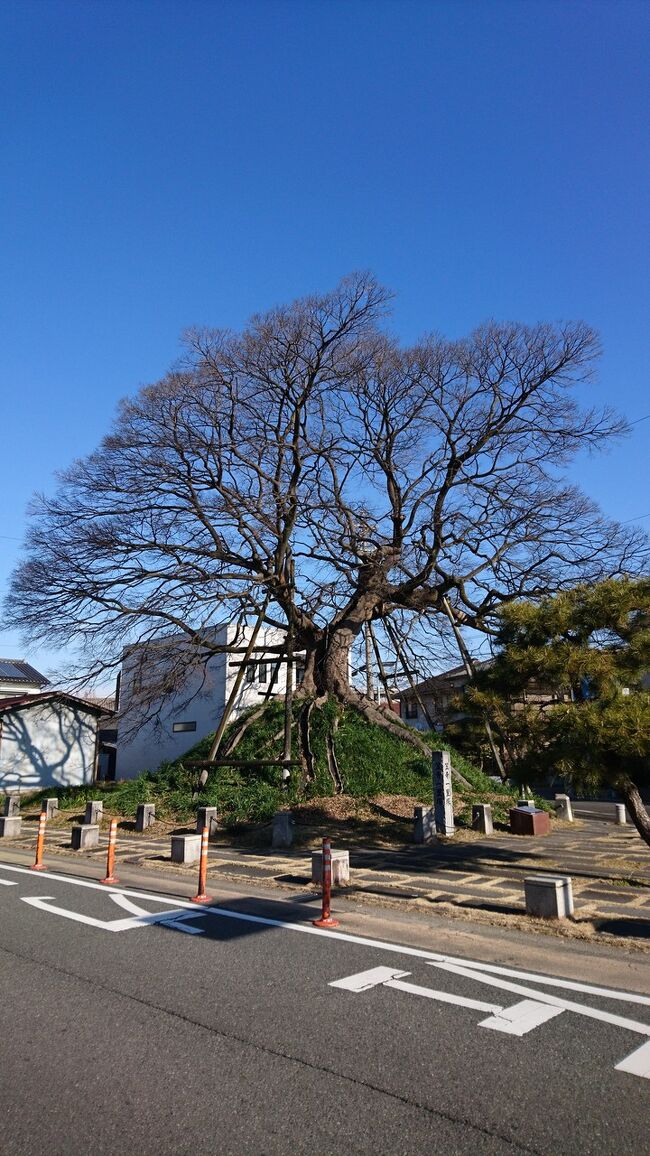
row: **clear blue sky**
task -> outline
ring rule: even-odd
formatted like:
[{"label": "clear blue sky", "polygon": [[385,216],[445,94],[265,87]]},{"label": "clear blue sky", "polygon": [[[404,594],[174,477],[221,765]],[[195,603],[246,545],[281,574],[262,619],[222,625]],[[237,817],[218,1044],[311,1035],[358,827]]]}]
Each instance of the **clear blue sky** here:
[{"label": "clear blue sky", "polygon": [[[53,472],[93,448],[110,423],[117,398],[162,375],[178,351],[178,334],[191,323],[240,327],[251,312],[333,284],[347,271],[369,267],[397,293],[393,326],[406,341],[431,328],[457,336],[489,317],[529,321],[583,318],[600,330],[605,352],[592,399],[615,402],[631,420],[649,415],[650,3],[631,0],[577,2],[364,0],[84,0],[5,0],[0,13],[2,119],[0,364],[2,399],[0,450],[0,594],[18,557],[30,492],[53,487]],[[628,521],[650,515],[647,462],[650,421],[641,421],[628,441],[605,456],[580,462],[574,473],[609,514]],[[17,657],[24,650],[17,637],[0,633],[0,654]]]}]

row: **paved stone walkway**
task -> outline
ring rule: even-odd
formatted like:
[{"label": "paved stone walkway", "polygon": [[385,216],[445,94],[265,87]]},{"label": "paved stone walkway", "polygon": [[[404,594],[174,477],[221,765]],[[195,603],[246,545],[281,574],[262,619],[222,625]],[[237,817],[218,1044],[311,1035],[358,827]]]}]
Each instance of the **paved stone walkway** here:
[{"label": "paved stone walkway", "polygon": [[[558,824],[549,836],[531,839],[503,834],[463,841],[445,841],[424,847],[407,845],[393,849],[350,847],[351,884],[346,893],[373,896],[395,903],[419,901],[423,904],[449,904],[456,908],[477,909],[503,915],[521,915],[524,910],[524,877],[533,874],[566,874],[572,876],[577,918],[590,920],[598,930],[650,939],[650,852],[633,828],[597,821],[584,821],[576,825]],[[311,882],[310,850],[296,848],[283,852],[230,847],[218,841],[210,846],[209,873],[222,874],[232,879],[279,886],[309,887]],[[117,862],[170,868],[170,839],[120,830],[118,834]],[[104,861],[108,833],[103,830],[99,849],[80,853],[71,852],[69,827],[53,826],[47,830],[47,846],[50,851]],[[7,843],[22,847],[35,846],[35,824],[26,818],[22,836]],[[196,867],[173,868],[184,873],[195,873]]]}]

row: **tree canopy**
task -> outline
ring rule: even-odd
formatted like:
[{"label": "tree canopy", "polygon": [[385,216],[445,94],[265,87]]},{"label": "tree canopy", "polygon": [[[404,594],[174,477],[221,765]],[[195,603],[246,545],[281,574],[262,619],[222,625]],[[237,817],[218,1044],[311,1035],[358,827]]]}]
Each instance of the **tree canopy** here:
[{"label": "tree canopy", "polygon": [[650,845],[650,822],[640,795],[650,784],[650,579],[605,581],[594,586],[580,586],[534,604],[528,602],[511,605],[500,611],[496,660],[477,676],[476,687],[469,692],[469,700],[488,714],[503,743],[511,772],[524,781],[533,781],[546,774],[561,774],[580,789],[612,788],[623,795],[641,835]]},{"label": "tree canopy", "polygon": [[348,687],[348,649],[368,621],[407,629],[451,613],[456,623],[489,632],[498,608],[515,599],[539,597],[568,585],[638,570],[647,545],[641,532],[609,521],[562,473],[572,457],[625,431],[625,423],[611,412],[581,408],[572,389],[589,378],[599,351],[596,335],[583,323],[523,325],[489,323],[459,341],[433,334],[406,348],[384,326],[389,296],[369,274],[348,277],[330,294],[306,298],[254,317],[243,331],[197,330],[186,335],[184,358],[163,378],[122,403],[113,428],[96,451],[61,473],[57,492],[33,501],[26,558],[14,575],[6,617],[34,643],[79,646],[84,671],[104,669],[119,660],[121,646],[181,632],[203,656],[213,652],[215,623],[259,615],[270,626],[289,627],[305,657],[304,694],[352,700],[388,726],[398,726]]}]

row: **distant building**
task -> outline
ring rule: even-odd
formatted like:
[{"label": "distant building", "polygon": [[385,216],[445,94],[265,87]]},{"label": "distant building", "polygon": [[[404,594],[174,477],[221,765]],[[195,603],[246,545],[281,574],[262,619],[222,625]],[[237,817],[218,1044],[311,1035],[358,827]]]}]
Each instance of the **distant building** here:
[{"label": "distant building", "polygon": [[[124,652],[120,677],[117,716],[117,753],[115,774],[118,779],[131,779],[146,770],[155,771],[162,762],[175,760],[217,727],[233,687],[252,628],[228,624],[214,630],[213,644],[238,648],[238,652],[215,653],[203,659],[199,659],[183,635],[127,648]],[[266,695],[285,694],[287,665],[277,663],[285,636],[284,631],[268,628],[260,630],[256,646],[270,649],[255,652],[247,666],[232,714],[234,719],[247,707],[260,703]],[[299,669],[294,676],[294,683],[300,680]]]},{"label": "distant building", "polygon": [[11,696],[22,696],[26,694],[38,694],[48,683],[48,679],[29,664],[23,660],[5,659],[0,658],[0,698],[5,698]]},{"label": "distant building", "polygon": [[99,718],[106,713],[105,708],[63,692],[47,691],[0,699],[0,790],[29,791],[50,787],[75,786],[94,782],[97,770]]},{"label": "distant building", "polygon": [[[396,696],[400,705],[400,716],[404,722],[420,730],[441,729],[466,717],[467,712],[463,710],[462,697],[471,680],[464,665],[460,665],[399,692]],[[537,703],[541,706],[554,702],[565,701],[566,695],[556,694],[532,679],[520,700],[522,705]],[[474,662],[477,671],[490,665],[491,660]]]}]

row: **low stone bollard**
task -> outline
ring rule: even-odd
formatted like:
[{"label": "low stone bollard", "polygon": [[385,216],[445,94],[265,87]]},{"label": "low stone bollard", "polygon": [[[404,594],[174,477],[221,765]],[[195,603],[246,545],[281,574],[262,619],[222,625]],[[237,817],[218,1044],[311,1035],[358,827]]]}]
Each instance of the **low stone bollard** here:
[{"label": "low stone bollard", "polygon": [[196,832],[200,834],[207,825],[210,837],[217,832],[217,807],[206,807],[197,808],[197,813]]},{"label": "low stone bollard", "polygon": [[283,811],[274,813],[272,824],[272,848],[287,848],[291,846],[293,842],[293,818],[290,812]]},{"label": "low stone bollard", "polygon": [[9,794],[5,796],[3,810],[4,817],[11,818],[19,817],[20,811],[20,794]]},{"label": "low stone bollard", "polygon": [[[350,880],[349,854],[347,850],[331,850],[331,880],[332,886],[345,886],[349,884]],[[322,851],[312,852],[312,884],[322,884],[323,873],[322,868],[323,855]]]},{"label": "low stone bollard", "polygon": [[425,844],[435,842],[437,838],[435,819],[435,811],[433,807],[418,806],[414,808],[413,829],[413,841],[417,844]]},{"label": "low stone bollard", "polygon": [[99,824],[86,823],[72,826],[71,835],[72,850],[85,850],[99,846]]},{"label": "low stone bollard", "polygon": [[99,801],[92,801],[87,803],[83,823],[92,825],[101,823],[103,816],[103,802]]},{"label": "low stone bollard", "polygon": [[22,820],[19,814],[8,816],[0,817],[0,838],[9,838],[21,835],[21,826]]},{"label": "low stone bollard", "polygon": [[472,807],[472,829],[491,836],[494,832],[492,811],[492,807],[488,804],[474,804]]},{"label": "low stone bollard", "polygon": [[143,832],[155,822],[155,804],[137,804],[136,821],[135,828],[137,832]]},{"label": "low stone bollard", "polygon": [[53,818],[59,813],[59,801],[57,797],[46,798],[44,802],[43,809],[45,812],[48,820]]},{"label": "low stone bollard", "polygon": [[531,876],[524,879],[526,912],[529,915],[542,918],[563,918],[573,914],[574,908],[571,877],[563,876]]},{"label": "low stone bollard", "polygon": [[626,812],[626,808],[624,804],[615,804],[615,825],[626,825],[627,821]]},{"label": "low stone bollard", "polygon": [[171,862],[179,864],[192,864],[199,861],[201,852],[201,835],[192,834],[186,835],[173,835],[171,838]]},{"label": "low stone bollard", "polygon": [[568,795],[564,794],[555,794],[555,805],[557,817],[566,821],[572,822],[574,821],[571,801]]}]

